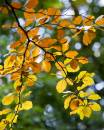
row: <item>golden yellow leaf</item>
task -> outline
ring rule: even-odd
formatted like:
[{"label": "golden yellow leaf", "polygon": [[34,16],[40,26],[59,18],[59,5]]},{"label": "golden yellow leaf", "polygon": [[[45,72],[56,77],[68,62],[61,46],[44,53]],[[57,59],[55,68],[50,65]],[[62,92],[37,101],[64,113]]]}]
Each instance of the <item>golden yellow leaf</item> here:
[{"label": "golden yellow leaf", "polygon": [[3,120],[0,122],[0,130],[4,130],[7,125]]},{"label": "golden yellow leaf", "polygon": [[104,25],[104,15],[102,15],[98,17],[95,22],[97,25],[102,26]]},{"label": "golden yellow leaf", "polygon": [[4,64],[4,68],[8,68],[11,67],[11,69],[14,64],[16,59],[16,56],[11,56],[13,55],[9,56],[5,59]]},{"label": "golden yellow leaf", "polygon": [[94,80],[91,78],[93,77],[85,76],[82,81],[83,81],[83,83],[89,86],[93,85],[94,84]]},{"label": "golden yellow leaf", "polygon": [[56,86],[56,89],[58,93],[62,93],[66,88],[67,87],[67,83],[66,83],[65,79],[63,79],[59,81]]},{"label": "golden yellow leaf", "polygon": [[30,110],[32,107],[32,102],[30,101],[24,101],[26,102],[22,103],[22,108],[20,109],[25,110]]},{"label": "golden yellow leaf", "polygon": [[86,92],[80,91],[79,94],[80,97],[83,98],[88,96],[88,93]]},{"label": "golden yellow leaf", "polygon": [[1,112],[0,110],[0,115],[9,114],[7,113],[11,112],[11,109],[7,108],[5,110],[4,108]]},{"label": "golden yellow leaf", "polygon": [[10,122],[11,124],[11,122],[16,123],[17,121],[18,115],[15,115],[15,113],[9,113],[6,117],[6,121]]},{"label": "golden yellow leaf", "polygon": [[100,111],[101,110],[101,106],[97,103],[94,102],[90,105],[89,105],[92,110],[95,111]]},{"label": "golden yellow leaf", "polygon": [[37,77],[34,75],[28,75],[26,81],[26,85],[31,86],[33,85],[36,80],[37,82]]},{"label": "golden yellow leaf", "polygon": [[2,64],[1,66],[0,64],[0,70],[4,69],[3,68]]},{"label": "golden yellow leaf", "polygon": [[91,108],[87,106],[85,108],[84,106],[83,112],[85,117],[90,117],[92,112]]},{"label": "golden yellow leaf", "polygon": [[77,96],[73,95],[70,95],[72,96],[67,97],[64,102],[64,107],[66,110],[69,106],[71,100]]},{"label": "golden yellow leaf", "polygon": [[17,79],[14,83],[14,87],[16,90],[16,88],[21,86],[22,88],[21,84],[22,86],[22,81],[21,83],[20,79]]},{"label": "golden yellow leaf", "polygon": [[14,99],[14,94],[13,93],[9,93],[9,94],[5,96],[2,100],[2,104],[5,105],[9,105],[13,102],[15,98]]},{"label": "golden yellow leaf", "polygon": [[68,78],[66,78],[66,81],[68,85],[73,85],[73,80]]},{"label": "golden yellow leaf", "polygon": [[98,100],[102,98],[97,94],[94,93],[94,94],[89,95],[88,98],[89,99],[94,100]]}]

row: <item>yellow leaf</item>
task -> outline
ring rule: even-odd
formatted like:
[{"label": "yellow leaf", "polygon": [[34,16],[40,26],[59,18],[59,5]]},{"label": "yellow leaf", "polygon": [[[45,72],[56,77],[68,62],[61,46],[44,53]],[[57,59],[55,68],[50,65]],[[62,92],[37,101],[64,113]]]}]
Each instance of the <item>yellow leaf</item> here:
[{"label": "yellow leaf", "polygon": [[73,85],[73,83],[72,79],[66,78],[66,81],[68,85]]},{"label": "yellow leaf", "polygon": [[5,109],[4,108],[1,112],[0,110],[0,115],[3,115],[8,113],[11,112],[11,109],[7,109],[9,108]]},{"label": "yellow leaf", "polygon": [[104,15],[102,15],[98,17],[95,22],[97,25],[102,26],[104,25]]},{"label": "yellow leaf", "polygon": [[64,107],[66,110],[69,106],[71,100],[77,96],[73,95],[70,95],[72,96],[67,97],[64,102]]},{"label": "yellow leaf", "polygon": [[102,98],[97,94],[92,94],[88,96],[88,99],[94,100],[98,100]]},{"label": "yellow leaf", "polygon": [[58,93],[62,93],[66,88],[67,87],[67,83],[66,83],[65,79],[63,79],[59,81],[56,86],[56,89]]},{"label": "yellow leaf", "polygon": [[2,64],[1,66],[0,64],[0,70],[4,69],[3,68]]},{"label": "yellow leaf", "polygon": [[89,105],[92,110],[95,111],[100,111],[101,109],[100,105],[99,104],[94,102],[95,103],[93,103],[90,105]]},{"label": "yellow leaf", "polygon": [[26,83],[28,86],[32,86],[33,85],[36,80],[37,82],[37,77],[34,75],[28,75],[27,80],[26,78]]},{"label": "yellow leaf", "polygon": [[83,108],[85,107],[82,106],[80,107],[79,107],[76,113],[79,115],[81,120],[85,119],[84,118]]},{"label": "yellow leaf", "polygon": [[5,96],[2,100],[2,104],[5,105],[9,105],[14,101],[14,97],[13,93],[9,93],[9,94]]},{"label": "yellow leaf", "polygon": [[88,96],[88,93],[86,92],[80,91],[79,94],[80,97],[83,98]]},{"label": "yellow leaf", "polygon": [[14,87],[16,90],[16,88],[21,86],[22,88],[21,84],[22,86],[22,82],[20,82],[20,79],[17,79],[14,83]]},{"label": "yellow leaf", "polygon": [[93,77],[85,76],[82,81],[83,81],[83,83],[89,86],[93,85],[94,84],[94,80],[91,78]]},{"label": "yellow leaf", "polygon": [[11,122],[16,123],[17,121],[18,115],[15,115],[15,113],[11,113],[6,116],[6,121],[10,122],[11,124]]},{"label": "yellow leaf", "polygon": [[65,67],[63,63],[59,61],[55,63],[55,67],[56,66],[58,70],[63,70]]},{"label": "yellow leaf", "polygon": [[88,107],[84,107],[83,112],[85,117],[90,117],[92,112],[91,108],[87,106]]},{"label": "yellow leaf", "polygon": [[16,58],[16,56],[9,56],[5,59],[4,64],[4,68],[8,68],[13,66]]},{"label": "yellow leaf", "polygon": [[64,107],[66,110],[69,106],[70,100],[71,102],[71,97],[70,96],[66,98],[64,102]]},{"label": "yellow leaf", "polygon": [[77,83],[83,78],[84,78],[87,72],[88,71],[81,71],[78,76],[77,76],[75,80]]},{"label": "yellow leaf", "polygon": [[5,130],[5,128],[7,124],[2,120],[0,123],[0,130]]},{"label": "yellow leaf", "polygon": [[25,110],[30,110],[32,107],[32,102],[30,101],[24,101],[26,102],[22,103],[22,108],[20,109]]}]

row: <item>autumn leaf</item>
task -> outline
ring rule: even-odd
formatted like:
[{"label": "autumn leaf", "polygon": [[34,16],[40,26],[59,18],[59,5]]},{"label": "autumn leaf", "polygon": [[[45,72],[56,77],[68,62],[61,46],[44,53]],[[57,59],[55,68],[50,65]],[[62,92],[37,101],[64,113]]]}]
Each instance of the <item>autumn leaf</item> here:
[{"label": "autumn leaf", "polygon": [[22,7],[22,4],[19,2],[13,2],[11,3],[12,7],[13,7],[18,9]]},{"label": "autumn leaf", "polygon": [[31,101],[24,101],[26,102],[22,103],[22,107],[21,110],[30,110],[32,107],[33,106]]},{"label": "autumn leaf", "polygon": [[48,61],[44,60],[43,62],[42,60],[42,70],[46,72],[50,72],[51,68],[51,63]]},{"label": "autumn leaf", "polygon": [[82,21],[82,16],[77,16],[76,18],[75,16],[73,23],[77,25],[79,25]]},{"label": "autumn leaf", "polygon": [[67,83],[66,83],[65,79],[63,79],[59,81],[56,86],[56,89],[58,93],[62,93],[66,88],[67,87]]},{"label": "autumn leaf", "polygon": [[34,8],[38,5],[39,1],[37,0],[29,0],[27,1],[25,6],[28,8]]},{"label": "autumn leaf", "polygon": [[9,105],[13,102],[15,98],[14,99],[14,94],[12,93],[7,94],[9,95],[4,96],[4,98],[2,100],[2,104],[5,105]]},{"label": "autumn leaf", "polygon": [[92,110],[95,111],[100,111],[101,110],[101,106],[97,103],[94,102],[90,105],[89,105]]},{"label": "autumn leaf", "polygon": [[92,94],[88,96],[88,99],[94,100],[98,100],[102,98],[97,94]]},{"label": "autumn leaf", "polygon": [[31,86],[33,85],[36,80],[37,82],[37,77],[34,75],[28,75],[26,79],[26,85]]},{"label": "autumn leaf", "polygon": [[84,32],[83,39],[83,44],[85,45],[89,45],[96,36],[96,33],[92,31],[87,31],[89,32]]},{"label": "autumn leaf", "polygon": [[68,51],[65,55],[68,57],[73,59],[74,58],[78,55],[78,52],[76,51]]},{"label": "autumn leaf", "polygon": [[104,24],[104,15],[102,15],[98,17],[95,22],[98,26],[103,26]]},{"label": "autumn leaf", "polygon": [[70,109],[73,110],[77,109],[79,106],[79,105],[83,104],[82,103],[81,99],[73,99],[70,103]]}]

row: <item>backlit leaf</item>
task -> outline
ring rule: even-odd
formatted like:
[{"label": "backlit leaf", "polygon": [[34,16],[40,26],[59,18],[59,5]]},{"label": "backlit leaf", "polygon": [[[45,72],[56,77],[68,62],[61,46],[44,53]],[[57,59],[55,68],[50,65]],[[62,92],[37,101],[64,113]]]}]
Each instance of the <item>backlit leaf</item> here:
[{"label": "backlit leaf", "polygon": [[66,88],[67,87],[67,83],[66,83],[65,79],[63,79],[59,81],[56,86],[56,89],[58,93],[62,93]]}]

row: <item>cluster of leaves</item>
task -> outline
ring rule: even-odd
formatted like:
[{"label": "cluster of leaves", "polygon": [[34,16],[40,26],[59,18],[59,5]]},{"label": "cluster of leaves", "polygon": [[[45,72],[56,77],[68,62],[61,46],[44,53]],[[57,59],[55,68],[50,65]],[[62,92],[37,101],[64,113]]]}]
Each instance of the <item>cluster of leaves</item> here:
[{"label": "cluster of leaves", "polygon": [[[80,71],[80,66],[88,63],[88,59],[86,57],[80,56],[76,50],[71,49],[68,36],[70,35],[73,38],[77,38],[80,34],[83,35],[83,45],[89,45],[96,36],[96,29],[102,27],[104,24],[104,17],[102,16],[95,20],[94,16],[77,16],[72,19],[63,19],[62,14],[60,10],[55,8],[42,9],[37,11],[33,9],[38,5],[38,0],[28,0],[22,8],[22,4],[18,2],[14,2],[10,3],[6,0],[4,6],[0,7],[0,11],[5,14],[9,14],[11,12],[17,22],[10,24],[7,23],[2,26],[2,28],[12,28],[16,30],[18,35],[18,40],[10,44],[10,49],[4,61],[3,65],[0,65],[0,76],[3,77],[9,74],[11,75],[11,80],[14,81],[14,85],[13,92],[6,95],[2,100],[2,104],[7,107],[0,111],[0,115],[4,115],[4,119],[1,120],[0,125],[0,130],[4,130],[7,126],[12,130],[13,124],[17,122],[17,119],[20,111],[32,109],[32,102],[26,99],[32,92],[25,93],[29,86],[33,86],[38,79],[38,75],[40,72],[44,72],[48,73],[53,74],[61,79],[57,82],[56,88],[59,93],[62,93],[65,98],[64,104],[64,108],[71,110],[70,114],[78,114],[82,120],[85,117],[90,117],[92,111],[100,111],[100,105],[94,101],[102,98],[94,92],[88,92],[86,91],[88,87],[94,84],[93,76],[95,75],[93,73],[89,73],[86,71]],[[23,12],[24,25],[22,26],[17,15],[16,11],[20,11]],[[14,101],[15,103],[14,109],[9,109],[9,105],[13,104]],[[43,29],[49,33],[49,35],[41,34]],[[53,30],[56,30],[57,34],[53,35]]]}]

